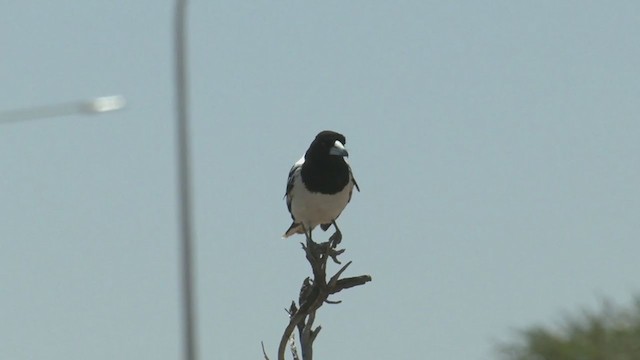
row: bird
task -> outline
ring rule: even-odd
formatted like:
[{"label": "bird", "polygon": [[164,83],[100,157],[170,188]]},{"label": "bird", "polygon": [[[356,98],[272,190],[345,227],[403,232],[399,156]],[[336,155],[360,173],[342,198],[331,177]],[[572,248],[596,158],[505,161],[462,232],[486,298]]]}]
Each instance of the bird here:
[{"label": "bird", "polygon": [[282,237],[287,238],[295,234],[305,234],[307,240],[313,242],[311,234],[315,227],[319,225],[324,232],[333,224],[336,231],[330,238],[331,242],[336,245],[342,240],[342,234],[337,225],[336,220],[351,200],[353,189],[360,191],[359,187],[354,177],[350,166],[345,159],[349,154],[345,147],[346,139],[344,135],[330,130],[325,130],[317,134],[302,158],[295,163],[289,171],[285,195],[287,207],[293,221]]}]

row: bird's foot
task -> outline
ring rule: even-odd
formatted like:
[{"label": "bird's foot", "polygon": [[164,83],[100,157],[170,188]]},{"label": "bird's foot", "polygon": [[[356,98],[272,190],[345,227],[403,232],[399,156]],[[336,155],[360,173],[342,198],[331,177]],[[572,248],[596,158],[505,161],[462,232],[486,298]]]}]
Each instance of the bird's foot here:
[{"label": "bird's foot", "polygon": [[330,240],[324,243],[318,245],[322,248],[321,250],[324,255],[329,257],[337,264],[341,264],[341,263],[337,258],[337,256],[341,255],[345,250],[345,249],[336,250],[337,243],[335,244],[334,245],[333,240],[330,239]]},{"label": "bird's foot", "polygon": [[338,255],[342,254],[345,250],[345,249],[336,250],[335,247],[330,247],[327,251],[327,255],[330,256],[333,261],[337,264],[341,264],[341,263],[337,258]]},{"label": "bird's foot", "polygon": [[304,247],[308,257],[309,256],[310,256],[316,259],[320,259],[322,255],[322,254],[326,253],[325,248],[327,243],[317,243],[311,239],[307,237],[305,246],[302,246]]},{"label": "bird's foot", "polygon": [[316,243],[308,238],[305,245],[303,243],[303,248],[305,251],[309,260],[313,259],[317,261],[323,261],[323,258],[330,257],[337,265],[342,263],[336,258],[346,250],[344,249],[337,250],[331,240],[326,242],[320,243]]},{"label": "bird's foot", "polygon": [[336,232],[330,236],[329,241],[331,248],[335,249],[341,242],[342,240],[342,235],[340,230],[336,230]]}]

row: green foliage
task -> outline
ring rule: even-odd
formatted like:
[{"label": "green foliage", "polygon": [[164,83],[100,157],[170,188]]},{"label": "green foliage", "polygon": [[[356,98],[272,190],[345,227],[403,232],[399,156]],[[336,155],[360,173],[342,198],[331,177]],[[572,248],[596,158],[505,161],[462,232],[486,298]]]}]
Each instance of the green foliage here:
[{"label": "green foliage", "polygon": [[640,360],[640,296],[629,309],[616,308],[611,303],[604,301],[599,311],[595,312],[583,310],[579,316],[567,316],[561,328],[556,330],[540,326],[535,326],[518,332],[518,340],[514,343],[501,345],[499,351],[502,359],[509,360]]}]

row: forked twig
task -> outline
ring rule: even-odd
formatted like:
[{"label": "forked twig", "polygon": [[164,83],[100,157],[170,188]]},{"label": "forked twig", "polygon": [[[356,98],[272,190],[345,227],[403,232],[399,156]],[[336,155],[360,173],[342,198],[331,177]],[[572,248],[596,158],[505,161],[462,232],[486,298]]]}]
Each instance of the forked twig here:
[{"label": "forked twig", "polygon": [[[351,261],[342,266],[327,282],[326,268],[329,257],[337,264],[341,264],[337,257],[343,253],[344,249],[337,250],[331,240],[323,243],[317,244],[308,239],[306,243],[301,245],[310,264],[313,274],[313,279],[307,277],[302,284],[297,307],[294,301],[288,310],[290,321],[285,330],[281,339],[278,351],[278,360],[285,360],[285,352],[287,343],[292,336],[294,329],[298,329],[302,354],[302,360],[312,360],[313,352],[313,343],[321,329],[320,325],[313,329],[316,312],[324,303],[336,304],[341,302],[328,300],[328,296],[349,288],[365,284],[371,280],[371,276],[365,275],[340,279],[340,277],[352,263]],[[295,360],[299,360],[297,350],[292,342],[291,350]]]}]

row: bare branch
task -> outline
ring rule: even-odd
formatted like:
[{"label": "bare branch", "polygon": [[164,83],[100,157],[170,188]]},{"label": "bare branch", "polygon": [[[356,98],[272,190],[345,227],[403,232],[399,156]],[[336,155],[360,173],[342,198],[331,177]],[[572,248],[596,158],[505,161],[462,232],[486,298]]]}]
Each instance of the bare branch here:
[{"label": "bare branch", "polygon": [[336,274],[332,276],[329,282],[328,287],[330,288],[334,286],[342,273],[350,266],[352,262],[350,261],[340,269]]},{"label": "bare branch", "polygon": [[371,276],[367,275],[363,275],[361,276],[353,277],[342,279],[338,279],[335,285],[330,291],[331,294],[333,294],[349,288],[357,286],[362,285],[372,280]]},{"label": "bare branch", "polygon": [[321,326],[318,326],[316,329],[311,332],[310,337],[311,341],[313,342],[318,334],[322,328]]},{"label": "bare branch", "polygon": [[301,338],[300,343],[301,341],[301,346],[303,359],[312,359],[312,351],[313,353],[312,344],[313,340],[312,335],[314,331],[312,329],[313,323],[315,320],[315,316],[316,312],[314,311],[309,313],[307,317],[307,321],[302,332]]},{"label": "bare branch", "polygon": [[292,354],[293,360],[300,360],[295,343],[295,338],[292,334],[290,344],[290,349]]},{"label": "bare branch", "polygon": [[304,319],[305,314],[299,311],[295,315],[291,317],[290,322],[284,332],[280,342],[278,353],[278,360],[285,360],[284,356],[286,347],[288,340],[291,336],[293,331],[299,322]]},{"label": "bare branch", "polygon": [[343,290],[364,284],[372,280],[370,275],[364,275],[340,279],[340,277],[352,263],[351,260],[343,266],[327,281],[326,267],[329,258],[336,263],[341,264],[337,257],[345,252],[344,248],[339,250],[334,247],[338,244],[331,236],[329,241],[319,244],[307,239],[307,243],[301,243],[305,256],[311,267],[313,278],[308,277],[304,280],[299,293],[298,306],[293,301],[287,311],[291,319],[282,336],[278,351],[278,360],[285,360],[285,353],[287,342],[292,338],[291,350],[295,360],[300,360],[292,337],[294,329],[298,329],[302,354],[302,360],[312,360],[313,352],[313,343],[321,329],[320,325],[313,330],[313,324],[315,320],[316,312],[324,303],[337,304],[341,302],[328,300],[329,296]]}]

